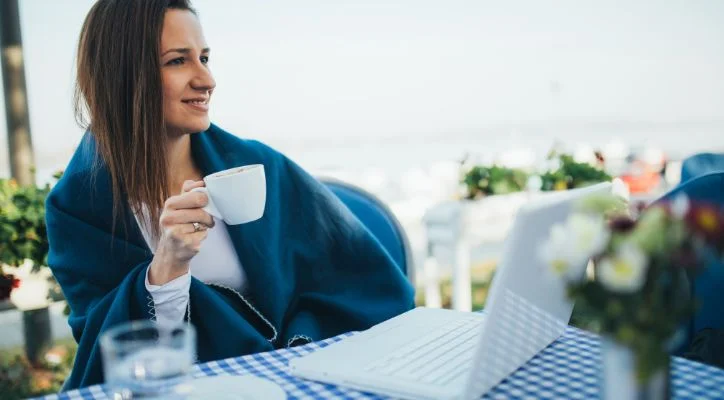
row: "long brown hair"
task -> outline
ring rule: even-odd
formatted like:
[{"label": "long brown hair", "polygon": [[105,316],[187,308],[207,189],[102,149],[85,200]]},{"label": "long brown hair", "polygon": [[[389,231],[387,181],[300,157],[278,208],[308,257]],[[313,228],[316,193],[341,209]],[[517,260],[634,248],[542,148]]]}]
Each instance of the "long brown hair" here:
[{"label": "long brown hair", "polygon": [[167,9],[180,9],[194,12],[189,0],[99,0],[91,8],[82,27],[77,52],[77,76],[74,99],[76,119],[81,126],[89,130],[97,143],[97,154],[105,164],[110,175],[113,197],[113,231],[122,208],[122,198],[126,198],[135,215],[146,215],[151,222],[150,229],[155,237],[160,236],[158,222],[163,202],[168,196],[168,184],[166,145],[167,137],[163,114],[163,99],[160,57],[160,46],[164,16]]}]

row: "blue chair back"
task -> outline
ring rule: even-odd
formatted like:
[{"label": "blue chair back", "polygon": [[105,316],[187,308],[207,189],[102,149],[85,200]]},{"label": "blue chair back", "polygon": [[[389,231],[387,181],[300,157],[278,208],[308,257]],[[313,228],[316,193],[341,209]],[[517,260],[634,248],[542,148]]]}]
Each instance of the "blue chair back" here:
[{"label": "blue chair back", "polygon": [[682,183],[698,176],[714,172],[724,172],[724,154],[714,153],[698,153],[687,158],[682,162],[681,173],[681,181]]},{"label": "blue chair back", "polygon": [[408,278],[413,271],[411,253],[408,240],[401,225],[392,212],[385,204],[374,195],[354,185],[331,178],[320,178],[319,180],[329,188],[351,211],[379,241]]},{"label": "blue chair back", "polygon": [[[689,327],[689,339],[697,332],[705,328],[724,329],[724,313],[722,309],[724,302],[724,263],[717,259],[713,259],[706,267],[690,284],[691,292],[700,303],[700,307]],[[724,207],[724,172],[714,172],[695,177],[683,182],[664,195],[656,202],[673,200],[678,194],[685,194],[690,200],[710,203]]]}]

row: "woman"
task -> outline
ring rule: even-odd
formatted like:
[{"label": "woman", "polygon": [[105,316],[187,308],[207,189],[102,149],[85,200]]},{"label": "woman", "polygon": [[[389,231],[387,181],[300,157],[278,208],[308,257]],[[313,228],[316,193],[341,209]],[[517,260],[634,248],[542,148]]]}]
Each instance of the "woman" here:
[{"label": "woman", "polygon": [[[69,322],[79,345],[74,368],[66,387],[70,389],[103,381],[98,339],[103,330],[133,319],[150,319],[165,324],[188,322],[196,327],[200,362],[295,345],[374,325],[413,307],[413,289],[383,248],[334,196],[293,162],[260,142],[239,139],[209,122],[208,103],[216,84],[207,65],[210,52],[195,13],[187,0],[100,0],[92,7],[83,25],[78,48],[76,108],[79,117],[88,116],[88,131],[62,177],[49,196],[46,209],[50,251],[48,261],[71,307]],[[190,190],[203,185],[202,176],[232,167],[258,163],[266,166],[267,202],[263,218],[247,224],[228,227],[205,212],[206,195]]]}]

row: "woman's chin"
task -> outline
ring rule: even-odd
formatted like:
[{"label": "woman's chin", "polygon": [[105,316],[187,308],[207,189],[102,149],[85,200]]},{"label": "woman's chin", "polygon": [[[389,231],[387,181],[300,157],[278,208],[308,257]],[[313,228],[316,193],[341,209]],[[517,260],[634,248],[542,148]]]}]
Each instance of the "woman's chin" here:
[{"label": "woman's chin", "polygon": [[205,121],[201,122],[195,126],[191,133],[196,133],[205,131],[209,129],[210,125],[210,121],[211,120],[207,119]]},{"label": "woman's chin", "polygon": [[206,119],[203,121],[194,121],[194,123],[187,123],[181,126],[176,126],[168,125],[168,132],[172,134],[175,132],[183,134],[190,134],[202,132],[207,130],[210,126],[210,119]]}]

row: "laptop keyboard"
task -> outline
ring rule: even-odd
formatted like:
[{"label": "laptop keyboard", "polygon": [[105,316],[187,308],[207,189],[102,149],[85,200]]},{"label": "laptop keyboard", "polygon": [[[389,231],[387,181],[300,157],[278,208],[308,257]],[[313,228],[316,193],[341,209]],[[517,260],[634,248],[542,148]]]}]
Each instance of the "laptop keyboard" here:
[{"label": "laptop keyboard", "polygon": [[446,384],[469,370],[469,365],[473,357],[482,319],[478,317],[461,319],[434,330],[416,339],[385,357],[368,365],[365,369],[383,375],[422,383],[435,384]]}]

